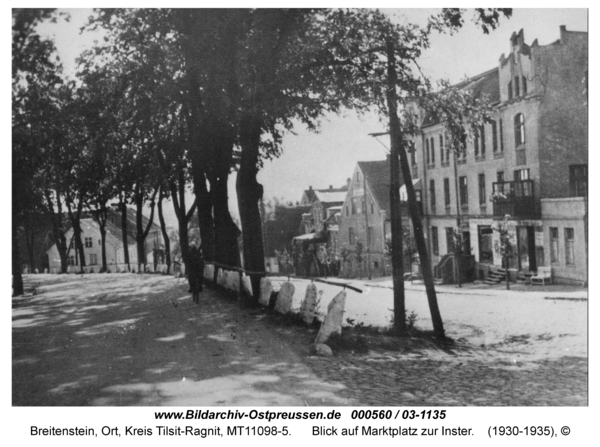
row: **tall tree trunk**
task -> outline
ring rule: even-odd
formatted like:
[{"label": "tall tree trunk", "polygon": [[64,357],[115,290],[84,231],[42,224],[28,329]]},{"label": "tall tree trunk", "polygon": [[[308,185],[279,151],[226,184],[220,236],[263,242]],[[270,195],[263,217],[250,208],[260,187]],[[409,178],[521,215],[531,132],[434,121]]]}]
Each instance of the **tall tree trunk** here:
[{"label": "tall tree trunk", "polygon": [[13,296],[18,296],[23,295],[24,291],[24,287],[21,267],[21,263],[19,245],[18,227],[17,225],[16,218],[13,214],[12,219],[12,280]]},{"label": "tall tree trunk", "polygon": [[151,213],[145,229],[143,226],[143,215],[142,213],[144,201],[144,196],[142,187],[137,183],[135,190],[136,190],[135,196],[136,210],[136,237],[138,257],[138,273],[145,272],[147,263],[145,241],[153,223],[155,205],[155,201],[158,191],[158,185],[154,190],[153,194],[151,198],[150,207]]},{"label": "tall tree trunk", "polygon": [[[237,197],[242,228],[244,268],[253,272],[259,272],[265,274],[265,270],[262,223],[259,205],[263,196],[263,186],[257,182],[259,154],[259,147],[262,130],[261,120],[250,115],[242,118],[240,125],[240,139],[242,150],[241,160],[236,182]],[[253,301],[259,301],[261,275],[250,275],[253,293]]]},{"label": "tall tree trunk", "polygon": [[396,145],[399,152],[401,169],[407,192],[409,209],[424,281],[435,335],[439,339],[445,338],[443,324],[437,301],[436,293],[433,281],[433,275],[428,253],[419,209],[412,179],[410,167],[403,137],[401,133],[400,122],[397,113],[397,101],[396,90],[397,75],[395,67],[395,59],[394,44],[391,40],[387,42],[388,72],[388,84],[387,103],[390,116],[390,130],[392,134],[392,145]]},{"label": "tall tree trunk", "polygon": [[81,237],[82,232],[80,224],[81,218],[81,214],[83,207],[83,203],[80,199],[77,208],[75,214],[72,209],[72,202],[68,193],[66,202],[68,214],[70,219],[73,230],[73,236],[75,245],[75,249],[79,257],[80,263],[79,261],[80,271],[83,273],[86,264],[84,248]]},{"label": "tall tree trunk", "polygon": [[207,187],[205,173],[202,172],[194,177],[194,192],[197,202],[200,231],[202,252],[205,260],[210,262],[215,260],[215,244],[214,221],[212,210],[212,199]]},{"label": "tall tree trunk", "polygon": [[59,254],[61,266],[61,273],[66,273],[68,265],[67,260],[67,245],[66,238],[63,226],[62,203],[60,198],[60,194],[58,190],[55,191],[56,197],[56,205],[57,211],[54,210],[54,204],[49,190],[45,190],[46,207],[51,217],[53,239],[56,245]]},{"label": "tall tree trunk", "polygon": [[35,270],[34,248],[35,232],[35,224],[32,218],[31,212],[26,212],[24,218],[24,235],[29,264],[29,267],[32,274]]},{"label": "tall tree trunk", "polygon": [[170,240],[167,232],[162,206],[162,202],[165,196],[163,190],[163,186],[160,187],[159,197],[157,205],[161,231],[163,238],[164,242],[165,258],[165,262],[167,266],[167,274],[171,273],[171,255]]},{"label": "tall tree trunk", "polygon": [[122,239],[124,258],[124,262],[127,266],[127,272],[131,271],[130,262],[129,252],[128,250],[129,246],[128,242],[127,223],[128,222],[127,215],[127,207],[122,197],[121,196],[119,204],[119,208],[121,212],[121,227]]},{"label": "tall tree trunk", "polygon": [[96,215],[101,235],[101,251],[102,263],[101,272],[106,273],[108,269],[106,250],[106,223],[108,219],[108,211],[105,204],[104,205],[100,205],[100,209],[98,210]]},{"label": "tall tree trunk", "polygon": [[136,218],[136,243],[138,263],[137,269],[138,273],[145,271],[146,262],[145,249],[145,238],[143,228],[142,212],[143,206],[143,196],[140,185],[136,184],[135,190]]},{"label": "tall tree trunk", "polygon": [[389,116],[390,138],[390,211],[391,233],[391,255],[394,301],[394,329],[399,333],[405,333],[407,329],[406,322],[403,253],[403,235],[401,219],[400,196],[401,179],[398,160],[402,148],[400,142],[401,137],[399,121],[397,115],[397,101],[395,87],[397,80],[397,74],[395,70],[395,57],[393,49],[389,50],[390,45],[388,42],[388,84],[387,99]]}]

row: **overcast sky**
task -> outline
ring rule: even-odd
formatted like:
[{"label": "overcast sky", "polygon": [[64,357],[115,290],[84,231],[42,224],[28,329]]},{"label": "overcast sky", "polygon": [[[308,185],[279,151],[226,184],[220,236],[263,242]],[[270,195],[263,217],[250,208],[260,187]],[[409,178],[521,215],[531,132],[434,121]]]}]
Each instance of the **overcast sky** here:
[{"label": "overcast sky", "polygon": [[[303,190],[311,186],[316,189],[342,186],[351,174],[357,161],[385,159],[386,149],[368,133],[386,131],[386,124],[379,122],[376,113],[360,118],[350,111],[344,116],[331,116],[324,120],[319,133],[306,132],[301,126],[295,129],[296,135],[287,135],[283,141],[283,154],[279,159],[265,162],[265,166],[259,175],[259,180],[264,186],[266,200],[275,196],[296,202],[300,200]],[[530,44],[537,38],[540,45],[545,45],[559,39],[559,25],[566,25],[568,30],[588,31],[588,11],[584,9],[514,9],[512,19],[502,19],[498,30],[486,35],[471,22],[472,12],[466,14],[465,27],[453,36],[435,35],[431,40],[431,48],[425,52],[420,62],[425,74],[433,80],[447,79],[454,83],[497,66],[501,53],[509,53],[509,39],[512,33],[524,29],[525,43]],[[78,33],[92,10],[68,10],[71,16],[70,22],[44,26],[43,33],[54,38],[66,72],[73,72],[75,65],[75,59],[83,49],[90,47],[98,36]],[[419,9],[385,10],[394,16],[396,20],[424,25],[427,19],[435,10]],[[235,195],[235,175],[230,180],[230,209],[233,215],[238,215]],[[169,216],[169,222],[174,223],[174,216]],[[389,142],[382,138],[385,145],[389,146]]]}]

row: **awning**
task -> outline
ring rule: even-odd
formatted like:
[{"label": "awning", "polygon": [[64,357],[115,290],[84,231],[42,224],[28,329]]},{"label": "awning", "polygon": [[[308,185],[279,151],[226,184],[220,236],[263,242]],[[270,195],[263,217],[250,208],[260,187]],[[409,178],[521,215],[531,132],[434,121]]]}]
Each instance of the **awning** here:
[{"label": "awning", "polygon": [[326,242],[326,236],[321,234],[322,233],[308,233],[310,234],[306,234],[299,236],[294,237],[293,240],[295,242]]}]

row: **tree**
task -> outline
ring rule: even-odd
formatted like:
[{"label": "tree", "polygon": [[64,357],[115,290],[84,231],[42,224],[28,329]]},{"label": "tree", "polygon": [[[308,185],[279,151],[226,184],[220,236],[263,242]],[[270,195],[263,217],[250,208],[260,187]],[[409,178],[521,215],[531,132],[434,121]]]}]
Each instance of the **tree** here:
[{"label": "tree", "polygon": [[47,117],[47,112],[51,105],[47,95],[48,90],[61,83],[61,79],[57,74],[60,68],[53,43],[49,40],[42,39],[35,29],[41,21],[49,19],[56,20],[56,15],[54,9],[13,9],[12,14],[12,134],[13,138],[12,151],[12,257],[13,296],[23,295],[23,284],[21,268],[19,240],[19,228],[26,219],[44,207],[44,192],[38,182],[42,160],[38,144],[47,139],[47,132],[41,117]]}]

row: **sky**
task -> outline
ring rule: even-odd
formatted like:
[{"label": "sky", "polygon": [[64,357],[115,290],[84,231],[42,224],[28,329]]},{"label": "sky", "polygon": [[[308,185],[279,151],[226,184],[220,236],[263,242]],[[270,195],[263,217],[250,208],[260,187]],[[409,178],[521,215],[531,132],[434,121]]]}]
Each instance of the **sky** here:
[{"label": "sky", "polygon": [[[311,186],[316,189],[342,186],[351,175],[354,167],[358,161],[377,160],[385,159],[388,142],[384,136],[379,141],[368,134],[387,130],[385,123],[379,121],[376,112],[359,117],[351,110],[341,116],[332,115],[324,118],[319,133],[306,131],[301,125],[296,127],[293,134],[286,135],[283,140],[283,154],[277,159],[266,162],[257,179],[264,185],[264,199],[276,197],[295,202],[300,200],[304,190]],[[588,10],[581,9],[514,9],[511,19],[502,18],[498,29],[486,35],[471,22],[472,10],[466,13],[464,27],[454,35],[433,35],[431,45],[419,61],[424,73],[434,81],[445,79],[455,83],[498,66],[501,53],[509,53],[509,39],[512,33],[523,29],[526,43],[531,44],[536,38],[541,46],[559,39],[559,25],[566,25],[567,30],[588,31]],[[54,38],[66,73],[72,73],[75,68],[75,58],[101,36],[86,33],[80,34],[79,29],[93,11],[86,9],[70,9],[70,22],[61,21],[57,24],[49,24],[40,29],[41,33]],[[437,11],[430,9],[385,9],[397,21],[425,25],[428,16]],[[235,192],[235,173],[230,177],[230,211],[235,217],[238,213]],[[170,213],[166,218],[171,225],[175,223],[174,214]]]}]

